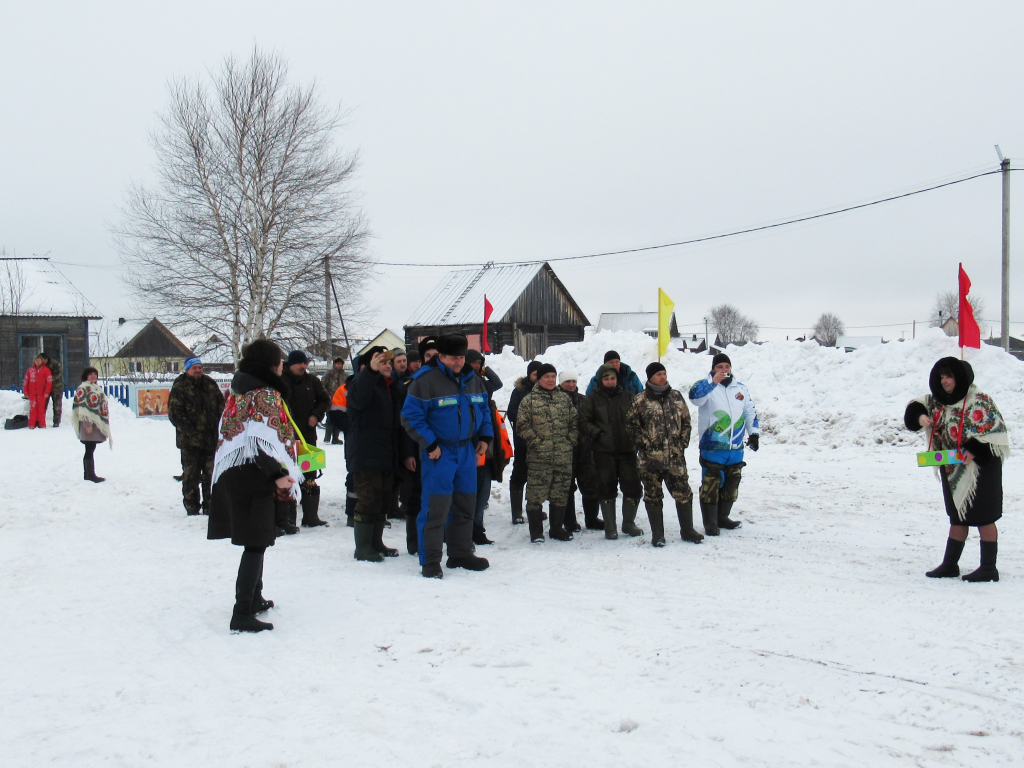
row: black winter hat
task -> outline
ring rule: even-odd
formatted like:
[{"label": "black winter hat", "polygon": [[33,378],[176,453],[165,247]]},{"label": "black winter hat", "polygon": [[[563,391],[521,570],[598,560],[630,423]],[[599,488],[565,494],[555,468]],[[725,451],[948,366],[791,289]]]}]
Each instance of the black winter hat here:
[{"label": "black winter hat", "polygon": [[610,362],[612,360],[621,360],[620,356],[618,352],[613,350],[610,350],[605,353],[603,362],[606,363]]},{"label": "black winter hat", "polygon": [[542,365],[538,360],[533,360],[528,364],[527,369],[527,379],[529,379],[530,374],[539,369]]},{"label": "black winter hat", "polygon": [[302,363],[308,364],[308,356],[301,350],[293,350],[288,354],[287,365],[290,366]]},{"label": "black winter hat", "polygon": [[715,366],[721,363],[727,363],[731,365],[731,360],[726,354],[722,353],[718,353],[713,357],[711,369],[714,370]]},{"label": "black winter hat", "polygon": [[646,376],[649,381],[655,373],[667,371],[666,370],[665,366],[659,362],[653,362],[647,366],[646,371]]},{"label": "black winter hat", "polygon": [[359,357],[358,364],[360,366],[364,366],[369,367],[372,358],[374,354],[387,351],[387,348],[383,346],[375,346],[372,347]]},{"label": "black winter hat", "polygon": [[471,364],[474,362],[479,361],[484,362],[484,357],[482,353],[478,351],[473,349],[469,349],[465,354],[467,364]]},{"label": "black winter hat", "polygon": [[439,354],[444,354],[450,356],[465,356],[468,350],[468,340],[464,335],[453,333],[441,335],[437,340],[436,345]]},{"label": "black winter hat", "polygon": [[538,380],[543,376],[549,373],[557,373],[555,366],[549,363],[543,363],[538,368]]},{"label": "black winter hat", "polygon": [[418,345],[418,353],[421,360],[425,358],[426,352],[432,349],[437,351],[437,340],[433,337],[426,337],[420,341]]},{"label": "black winter hat", "polygon": [[407,353],[407,358],[410,363],[415,362],[421,362],[421,356],[417,350],[412,350]]},{"label": "black winter hat", "polygon": [[264,339],[258,339],[243,347],[242,359],[254,364],[274,370],[282,360],[283,354],[279,346],[274,342]]},{"label": "black winter hat", "polygon": [[[936,362],[931,371],[929,378],[929,386],[934,398],[944,405],[950,405],[963,400],[974,381],[974,373],[971,364],[953,357],[945,357]],[[956,379],[956,384],[952,393],[948,395],[941,385],[941,376],[944,372]]]}]

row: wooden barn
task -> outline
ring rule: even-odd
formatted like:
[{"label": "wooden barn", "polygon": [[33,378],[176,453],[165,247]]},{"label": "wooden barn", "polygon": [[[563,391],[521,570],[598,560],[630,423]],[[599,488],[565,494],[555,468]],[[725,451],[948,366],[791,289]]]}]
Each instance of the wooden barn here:
[{"label": "wooden barn", "polygon": [[466,334],[472,349],[481,350],[485,295],[493,309],[488,325],[488,343],[493,353],[500,353],[505,345],[512,345],[516,353],[525,359],[532,359],[554,345],[583,340],[585,327],[589,321],[548,263],[522,265],[489,265],[482,268],[449,272],[427,295],[405,326],[406,347],[413,350],[423,337],[449,332]]},{"label": "wooden barn", "polygon": [[0,257],[0,388],[20,387],[25,373],[37,354],[45,352],[62,365],[67,389],[77,387],[82,370],[90,364],[88,320],[100,320],[99,312],[47,258]]}]

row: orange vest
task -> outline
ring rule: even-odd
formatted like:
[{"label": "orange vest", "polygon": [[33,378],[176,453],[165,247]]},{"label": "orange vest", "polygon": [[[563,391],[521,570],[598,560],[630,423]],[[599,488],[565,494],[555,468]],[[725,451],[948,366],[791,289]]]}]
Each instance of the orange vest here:
[{"label": "orange vest", "polygon": [[[497,419],[500,433],[501,447],[506,460],[511,460],[514,454],[512,443],[509,437],[503,414],[497,410]],[[477,462],[478,466],[483,466],[486,460],[486,453],[477,457]],[[492,447],[494,444],[494,438],[492,438]]]},{"label": "orange vest", "polygon": [[332,401],[332,406],[336,406],[347,410],[347,386],[343,384],[338,387],[333,396]]}]

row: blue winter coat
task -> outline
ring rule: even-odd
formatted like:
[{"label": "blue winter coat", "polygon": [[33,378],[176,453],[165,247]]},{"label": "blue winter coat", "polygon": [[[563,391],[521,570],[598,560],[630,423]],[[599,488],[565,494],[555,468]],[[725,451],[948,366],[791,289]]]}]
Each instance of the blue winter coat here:
[{"label": "blue winter coat", "polygon": [[488,403],[489,394],[483,381],[468,366],[458,374],[439,362],[436,367],[422,367],[407,387],[407,395],[402,410],[402,423],[408,433],[424,451],[431,451],[438,445],[453,446],[466,441],[474,444],[479,441],[491,442],[493,431]]},{"label": "blue winter coat", "polygon": [[[618,385],[631,395],[638,395],[644,391],[644,387],[637,374],[625,363],[620,361],[620,365],[618,375]],[[595,372],[586,390],[586,395],[591,395],[599,389],[600,383]]]}]

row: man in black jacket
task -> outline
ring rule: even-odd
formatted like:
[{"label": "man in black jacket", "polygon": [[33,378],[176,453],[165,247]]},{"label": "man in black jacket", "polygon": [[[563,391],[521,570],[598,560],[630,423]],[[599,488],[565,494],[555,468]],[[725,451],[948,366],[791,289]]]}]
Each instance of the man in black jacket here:
[{"label": "man in black jacket", "polygon": [[[183,503],[188,515],[206,514],[209,510],[214,455],[217,447],[219,422],[224,409],[225,399],[217,383],[204,373],[201,360],[195,356],[186,360],[184,373],[176,378],[169,393],[168,408],[169,421],[176,427],[176,444],[181,453]],[[200,503],[200,485],[202,489],[202,499]]]},{"label": "man in black jacket", "polygon": [[[331,402],[321,381],[316,375],[307,372],[308,358],[300,349],[289,353],[283,378],[291,390],[286,399],[291,416],[306,442],[311,445],[317,445],[316,426],[324,417]],[[318,517],[320,489],[316,483],[317,471],[304,473],[304,480],[301,485],[302,525],[306,527],[326,526],[327,522]],[[298,533],[299,528],[295,525],[297,517],[297,503],[293,500],[279,503],[277,526],[286,534]]]},{"label": "man in black jacket", "polygon": [[352,448],[349,466],[358,500],[354,515],[355,559],[379,563],[386,557],[398,557],[398,550],[385,546],[383,539],[386,512],[390,510],[398,487],[398,472],[401,465],[412,471],[415,466],[412,458],[417,448],[401,424],[401,409],[405,399],[402,384],[392,373],[390,353],[383,347],[373,347],[362,356],[360,363],[365,366],[351,381],[348,387],[349,444]]},{"label": "man in black jacket", "polygon": [[510,477],[510,489],[512,520],[513,524],[525,524],[523,513],[523,500],[528,473],[527,446],[515,430],[515,426],[521,401],[533,388],[537,380],[537,372],[541,366],[540,362],[535,360],[528,364],[527,375],[517,380],[506,411],[506,420],[513,425],[513,447],[514,451],[513,468]]}]

